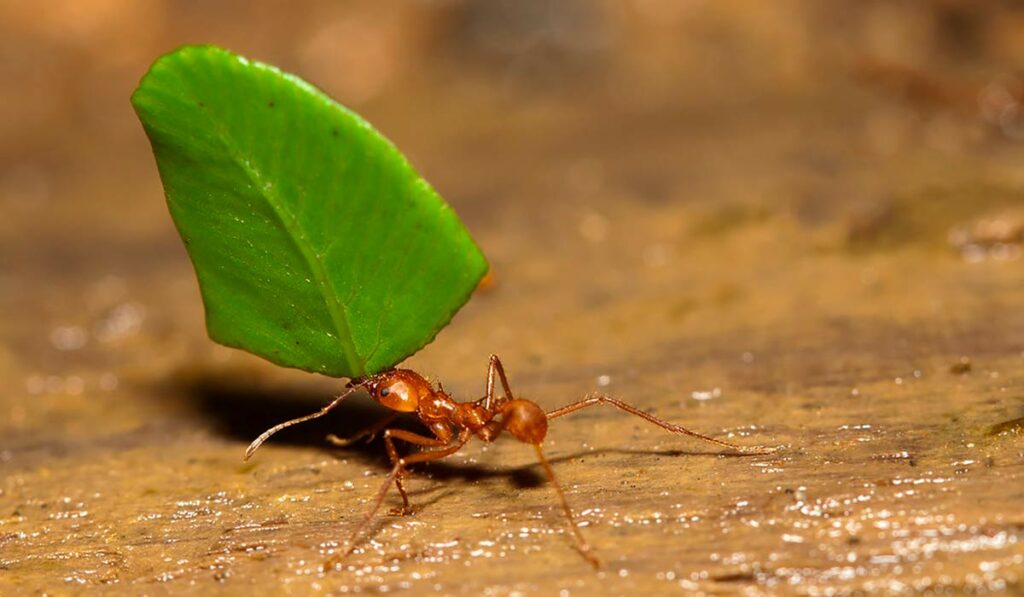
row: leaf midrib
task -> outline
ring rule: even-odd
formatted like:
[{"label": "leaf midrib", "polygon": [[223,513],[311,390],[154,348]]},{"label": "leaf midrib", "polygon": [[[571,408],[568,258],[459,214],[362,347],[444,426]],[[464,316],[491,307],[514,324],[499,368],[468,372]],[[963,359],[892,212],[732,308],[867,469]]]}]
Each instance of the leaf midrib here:
[{"label": "leaf midrib", "polygon": [[219,125],[211,116],[210,120],[221,142],[232,159],[247,176],[256,188],[258,194],[268,203],[292,242],[306,261],[310,269],[338,335],[337,342],[346,361],[356,375],[362,375],[364,367],[355,350],[354,339],[341,305],[334,293],[321,257],[310,249],[311,245],[300,224],[274,193],[267,189],[262,177],[242,155],[241,151],[233,144]]}]

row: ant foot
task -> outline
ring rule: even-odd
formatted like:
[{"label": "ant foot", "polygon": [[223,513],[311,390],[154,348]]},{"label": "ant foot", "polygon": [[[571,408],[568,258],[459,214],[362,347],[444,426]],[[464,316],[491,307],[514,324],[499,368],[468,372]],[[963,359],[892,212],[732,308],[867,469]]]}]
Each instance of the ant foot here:
[{"label": "ant foot", "polygon": [[734,446],[733,449],[740,454],[761,455],[767,455],[775,453],[782,449],[782,446]]},{"label": "ant foot", "polygon": [[347,438],[342,438],[332,433],[326,436],[326,440],[333,445],[339,447],[346,447],[354,444],[363,439],[366,443],[371,443],[377,434],[363,433]]},{"label": "ant foot", "polygon": [[585,547],[574,546],[574,549],[591,565],[595,571],[600,570],[602,563],[591,551],[589,545]]},{"label": "ant foot", "polygon": [[321,566],[321,572],[326,573],[338,570],[343,559],[351,552],[351,547],[341,554],[337,554],[326,560],[325,560]]},{"label": "ant foot", "polygon": [[389,509],[389,515],[394,516],[409,516],[414,514],[416,512],[412,506],[405,506],[403,507],[397,507]]},{"label": "ant foot", "polygon": [[356,442],[359,437],[347,438],[342,438],[332,433],[326,436],[326,440],[335,446],[341,447],[345,447],[350,445]]}]

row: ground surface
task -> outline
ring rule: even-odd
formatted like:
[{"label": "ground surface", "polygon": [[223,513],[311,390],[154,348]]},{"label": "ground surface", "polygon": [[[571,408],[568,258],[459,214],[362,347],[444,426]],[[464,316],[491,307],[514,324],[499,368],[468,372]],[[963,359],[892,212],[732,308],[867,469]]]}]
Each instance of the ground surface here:
[{"label": "ground surface", "polygon": [[[1024,151],[1019,120],[1022,16],[1008,9],[975,15],[953,3],[896,8],[854,2],[843,11],[790,2],[756,10],[745,4],[580,3],[548,12],[497,2],[490,10],[416,4],[379,16],[369,4],[312,3],[300,14],[282,4],[204,5],[185,14],[160,4],[105,1],[82,13],[75,2],[41,11],[0,3],[5,87],[0,146],[0,592],[245,593],[440,592],[456,594],[846,593],[871,590],[1024,591]],[[192,271],[166,213],[147,144],[126,100],[137,78],[156,54],[184,41],[214,41],[303,74],[377,123],[455,206],[491,259],[496,283],[478,294],[434,343],[409,362],[467,400],[481,395],[488,353],[502,354],[515,391],[551,408],[600,389],[695,430],[747,445],[781,446],[771,456],[729,456],[710,445],[668,435],[604,406],[554,422],[546,447],[604,567],[596,573],[574,552],[557,504],[526,447],[509,441],[471,447],[411,481],[418,512],[410,518],[380,517],[367,541],[330,573],[319,568],[348,535],[389,469],[380,442],[337,450],[323,442],[325,433],[352,434],[381,414],[368,400],[351,402],[329,419],[276,437],[248,464],[240,462],[245,445],[267,426],[323,405],[342,383],[278,368],[208,342]]]}]

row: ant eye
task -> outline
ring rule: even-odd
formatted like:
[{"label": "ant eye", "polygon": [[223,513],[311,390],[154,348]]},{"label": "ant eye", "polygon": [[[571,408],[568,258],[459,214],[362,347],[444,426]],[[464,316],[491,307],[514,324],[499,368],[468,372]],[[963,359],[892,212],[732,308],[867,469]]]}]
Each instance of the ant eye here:
[{"label": "ant eye", "polygon": [[388,396],[390,393],[390,388],[386,387],[380,390],[380,394],[383,398],[384,397]]}]

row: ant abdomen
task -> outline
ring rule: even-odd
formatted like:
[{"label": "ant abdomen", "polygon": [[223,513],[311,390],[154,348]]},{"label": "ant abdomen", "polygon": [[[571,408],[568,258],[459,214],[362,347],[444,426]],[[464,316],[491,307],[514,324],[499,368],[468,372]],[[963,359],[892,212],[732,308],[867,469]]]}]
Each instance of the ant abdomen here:
[{"label": "ant abdomen", "polygon": [[501,414],[504,427],[512,436],[522,442],[537,445],[541,444],[545,438],[548,426],[548,420],[544,411],[534,402],[523,399],[513,399],[501,405]]}]

